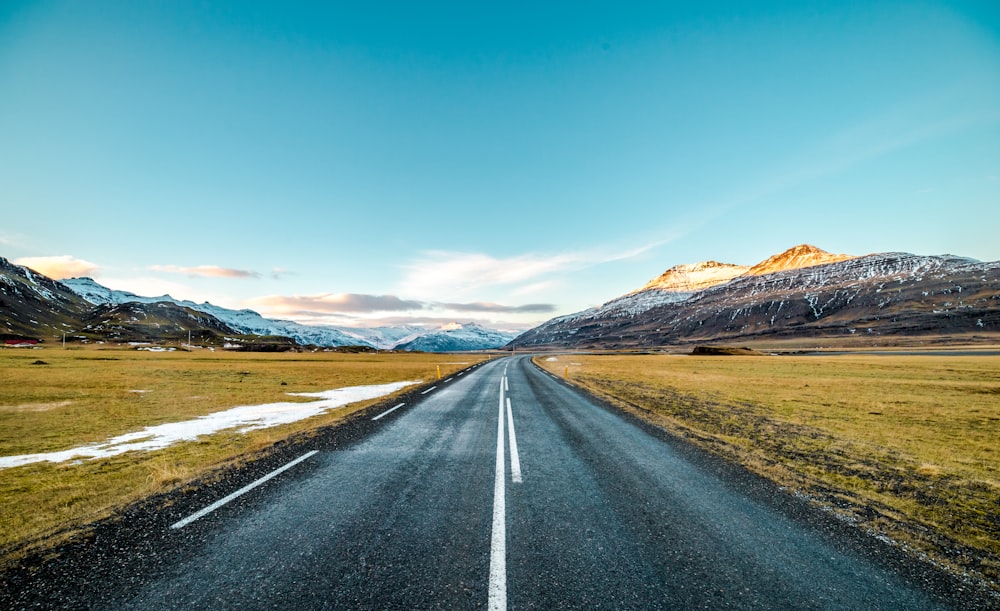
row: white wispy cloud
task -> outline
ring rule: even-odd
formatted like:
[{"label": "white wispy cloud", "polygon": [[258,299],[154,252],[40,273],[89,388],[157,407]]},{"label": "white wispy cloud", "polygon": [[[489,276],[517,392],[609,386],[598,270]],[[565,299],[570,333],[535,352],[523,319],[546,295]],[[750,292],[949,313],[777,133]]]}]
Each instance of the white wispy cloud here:
[{"label": "white wispy cloud", "polygon": [[587,251],[551,254],[528,253],[511,257],[499,258],[483,253],[428,251],[415,261],[402,267],[407,272],[399,287],[399,293],[426,299],[454,298],[491,287],[504,287],[512,293],[521,294],[539,290],[551,282],[545,278],[556,274],[635,257],[663,244],[664,240],[617,252],[601,251]]},{"label": "white wispy cloud", "polygon": [[484,301],[464,302],[442,302],[405,299],[392,295],[334,294],[311,295],[272,295],[250,299],[243,303],[243,307],[250,307],[267,317],[289,319],[305,324],[356,327],[387,326],[403,324],[438,325],[456,321],[473,322],[487,326],[508,329],[526,329],[538,324],[539,315],[548,316],[556,310],[555,304],[535,303],[511,305]]},{"label": "white wispy cloud", "polygon": [[203,265],[186,267],[173,265],[153,265],[149,268],[154,271],[175,274],[179,274],[194,277],[227,278],[260,278],[261,274],[254,271],[228,268],[212,265]]},{"label": "white wispy cloud", "polygon": [[15,259],[14,263],[31,269],[51,278],[58,280],[75,277],[96,275],[100,267],[94,263],[68,255],[61,255],[57,256],[25,257]]},{"label": "white wispy cloud", "polygon": [[523,285],[512,290],[511,295],[528,295],[545,291],[555,287],[555,281],[547,280],[524,285]]}]

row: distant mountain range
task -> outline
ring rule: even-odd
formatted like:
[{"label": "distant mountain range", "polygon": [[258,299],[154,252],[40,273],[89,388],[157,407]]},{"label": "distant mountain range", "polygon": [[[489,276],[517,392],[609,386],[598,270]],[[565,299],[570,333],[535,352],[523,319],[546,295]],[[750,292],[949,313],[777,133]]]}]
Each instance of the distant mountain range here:
[{"label": "distant mountain range", "polygon": [[1000,262],[984,262],[950,255],[926,256],[895,252],[856,256],[833,254],[802,244],[750,267],[712,261],[674,266],[639,289],[594,308],[549,321],[521,335],[487,329],[474,324],[454,324],[434,329],[416,326],[363,329],[305,325],[289,321],[268,319],[251,310],[234,310],[161,296],[145,297],[105,287],[87,277],[59,282],[0,258],[0,339],[61,339],[116,342],[185,341],[237,349],[287,349],[303,346],[440,351],[480,350],[508,346],[516,338],[516,348],[638,349],[687,344],[769,339],[832,338],[854,343],[890,343],[906,337],[938,342],[1000,340]]},{"label": "distant mountain range", "polygon": [[974,341],[987,338],[1000,339],[1000,262],[987,263],[951,255],[921,256],[905,253],[886,253],[857,256],[832,254],[805,243],[773,256],[751,268],[712,261],[675,266],[637,290],[592,309],[551,320],[517,337],[516,346],[600,349],[648,348],[669,345],[760,339],[814,338],[818,337],[850,339],[867,336],[874,344],[887,338],[922,337],[939,341]]},{"label": "distant mountain range", "polygon": [[60,339],[66,332],[72,340],[135,342],[158,341],[187,341],[190,332],[192,342],[234,348],[259,349],[287,349],[295,346],[340,347],[434,351],[492,350],[509,342],[518,334],[488,329],[475,324],[452,324],[439,328],[412,326],[370,328],[366,329],[303,325],[292,321],[267,319],[252,310],[232,310],[209,304],[175,299],[169,295],[146,297],[107,288],[90,278],[74,278],[59,282],[0,257],[0,339]]}]

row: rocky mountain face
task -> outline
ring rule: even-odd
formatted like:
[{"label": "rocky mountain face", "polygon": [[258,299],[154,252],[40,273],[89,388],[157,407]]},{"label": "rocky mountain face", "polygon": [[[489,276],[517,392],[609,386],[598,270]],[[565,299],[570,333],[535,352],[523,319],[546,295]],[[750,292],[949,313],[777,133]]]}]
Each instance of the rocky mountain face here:
[{"label": "rocky mountain face", "polygon": [[26,268],[10,263],[7,259],[0,257],[0,338],[5,339],[36,339],[42,336],[62,338],[63,333],[79,330],[81,326],[79,321],[90,311],[92,305],[60,283]]},{"label": "rocky mountain face", "polygon": [[[719,281],[690,292],[687,279],[652,282],[642,289],[594,309],[552,320],[521,335],[516,346],[549,346],[583,348],[637,348],[722,341],[808,337],[870,338],[910,336],[952,336],[968,338],[1000,333],[1000,262],[985,263],[955,256],[921,256],[905,253],[885,253],[856,257],[830,254],[805,244],[782,253],[725,280],[723,273],[716,276]],[[669,269],[662,279],[678,269],[717,269],[725,264],[711,262]]]}]

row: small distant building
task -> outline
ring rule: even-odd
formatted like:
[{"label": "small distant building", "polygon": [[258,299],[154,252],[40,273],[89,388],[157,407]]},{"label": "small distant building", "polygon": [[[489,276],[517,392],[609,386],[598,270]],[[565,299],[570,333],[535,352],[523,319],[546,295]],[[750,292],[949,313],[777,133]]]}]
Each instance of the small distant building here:
[{"label": "small distant building", "polygon": [[40,342],[36,339],[4,339],[4,346],[14,347],[35,346]]}]

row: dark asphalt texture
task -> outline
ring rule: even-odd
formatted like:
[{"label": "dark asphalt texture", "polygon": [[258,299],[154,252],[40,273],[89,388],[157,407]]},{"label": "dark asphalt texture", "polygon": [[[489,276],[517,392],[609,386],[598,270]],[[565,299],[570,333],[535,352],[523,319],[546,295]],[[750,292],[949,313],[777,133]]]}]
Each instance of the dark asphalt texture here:
[{"label": "dark asphalt texture", "polygon": [[[490,362],[445,382],[428,394],[412,393],[404,407],[373,423],[383,405],[325,434],[292,442],[269,458],[191,493],[152,500],[97,528],[92,538],[66,545],[56,559],[33,558],[23,569],[0,575],[1,608],[188,609],[471,609],[487,607],[499,390],[505,367],[524,483],[512,482],[508,446],[506,478],[506,590],[509,609],[997,609],[1000,600],[814,508],[765,481],[603,405],[535,367],[527,356]],[[310,449],[320,452],[229,504],[179,530],[169,525]]]}]

